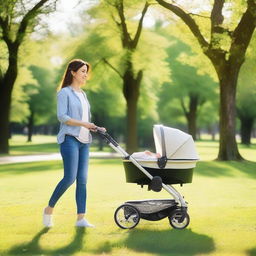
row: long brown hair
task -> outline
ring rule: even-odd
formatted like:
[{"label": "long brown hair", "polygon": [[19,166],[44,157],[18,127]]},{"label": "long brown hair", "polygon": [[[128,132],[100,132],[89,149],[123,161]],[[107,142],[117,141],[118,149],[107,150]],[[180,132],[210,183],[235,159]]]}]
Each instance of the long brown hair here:
[{"label": "long brown hair", "polygon": [[91,71],[90,70],[90,64],[80,59],[74,59],[70,61],[67,67],[63,76],[62,82],[61,83],[58,89],[59,90],[70,85],[72,83],[73,77],[72,73],[70,72],[72,71],[76,72],[78,70],[83,66],[86,65],[87,67],[87,72]]}]

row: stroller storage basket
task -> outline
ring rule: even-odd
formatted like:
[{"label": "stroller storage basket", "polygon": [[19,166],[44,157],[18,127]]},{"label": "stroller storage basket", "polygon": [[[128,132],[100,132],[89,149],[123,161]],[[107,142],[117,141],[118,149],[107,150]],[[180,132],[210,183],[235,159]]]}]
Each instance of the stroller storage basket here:
[{"label": "stroller storage basket", "polygon": [[138,212],[146,214],[156,213],[169,208],[176,207],[177,203],[176,204],[175,200],[165,199],[153,199],[149,200],[140,200],[128,201],[124,203],[127,204],[134,206],[140,211]]},{"label": "stroller storage basket", "polygon": [[[178,184],[191,183],[192,181],[193,173],[193,169],[195,168],[179,169],[175,169],[169,168],[161,169],[157,168],[143,167],[153,176],[160,176],[162,179],[163,183],[168,184]],[[123,163],[125,171],[126,178],[126,182],[131,183],[136,183],[140,185],[146,185],[150,184],[151,180],[138,169],[131,161],[127,160],[123,160]]]}]

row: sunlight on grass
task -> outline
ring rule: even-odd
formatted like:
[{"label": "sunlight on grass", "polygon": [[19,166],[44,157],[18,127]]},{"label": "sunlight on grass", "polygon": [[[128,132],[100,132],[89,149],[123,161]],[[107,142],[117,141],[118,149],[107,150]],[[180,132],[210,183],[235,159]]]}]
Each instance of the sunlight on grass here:
[{"label": "sunlight on grass", "polygon": [[[33,142],[27,142],[27,137],[22,135],[14,135],[10,141],[10,155],[26,155],[54,153],[59,152],[59,146],[57,143],[56,136],[42,135],[34,135],[32,141]],[[99,151],[99,149],[97,145],[96,146],[97,141],[95,141],[92,145],[90,150],[93,151]],[[104,145],[103,151],[106,152],[111,152],[112,150],[111,148],[106,145]]]},{"label": "sunlight on grass", "polygon": [[157,255],[186,256],[191,255],[218,255],[251,256],[255,255],[256,227],[255,215],[256,209],[255,193],[256,163],[250,162],[199,162],[195,172],[192,184],[186,184],[182,187],[175,186],[189,203],[189,213],[192,221],[186,230],[175,230],[170,227],[167,219],[155,222],[142,220],[134,230],[122,230],[115,225],[113,218],[114,211],[121,204],[127,200],[131,200],[151,198],[169,198],[169,194],[164,191],[160,193],[155,193],[139,186],[125,182],[125,177],[121,161],[112,159],[98,160],[93,159],[90,163],[88,190],[88,219],[96,225],[95,229],[74,229],[76,207],[74,199],[75,186],[72,186],[58,203],[55,212],[55,226],[52,230],[44,229],[41,223],[41,214],[56,184],[62,176],[62,165],[60,161],[39,162],[16,164],[0,165],[0,190],[1,206],[0,217],[1,221],[0,238],[0,256],[14,255],[107,255],[111,256],[130,255],[148,256]]},{"label": "sunlight on grass", "polygon": [[[196,147],[201,160],[213,160],[217,158],[218,153],[218,149],[219,145],[217,141],[197,141],[196,143]],[[241,145],[243,144],[238,144],[240,154],[247,160],[252,161],[256,161],[256,144],[253,144],[249,146]]]},{"label": "sunlight on grass", "polygon": [[[38,135],[33,136],[33,142],[26,142],[26,136],[14,135],[10,142],[10,155],[19,155],[52,153],[59,152],[59,147],[56,141],[56,136],[52,136]],[[213,160],[217,158],[219,145],[217,141],[206,140],[211,137],[203,136],[204,141],[196,141],[196,146],[201,160]],[[255,161],[256,159],[256,139],[252,139],[253,144],[249,146],[241,145],[243,144],[238,144],[239,150],[241,154],[246,160]],[[99,151],[99,147],[95,144],[98,142],[94,140],[94,145],[93,143],[91,147],[91,151]],[[113,151],[108,145],[104,144],[103,152],[111,152]],[[140,149],[141,151],[146,149]]]}]

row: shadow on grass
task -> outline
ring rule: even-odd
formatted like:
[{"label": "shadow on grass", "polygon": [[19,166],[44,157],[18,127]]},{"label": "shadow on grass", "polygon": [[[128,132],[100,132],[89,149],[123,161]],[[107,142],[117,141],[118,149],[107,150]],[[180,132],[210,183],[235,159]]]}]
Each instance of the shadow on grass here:
[{"label": "shadow on grass", "polygon": [[83,237],[84,238],[86,231],[86,229],[82,228],[76,228],[76,232],[74,237],[72,241],[69,244],[57,249],[49,250],[41,248],[39,244],[39,241],[42,236],[50,230],[48,228],[44,228],[34,236],[34,237],[30,242],[23,244],[17,245],[10,249],[7,253],[9,255],[50,255],[54,256],[59,255],[71,255],[81,250],[84,245]]},{"label": "shadow on grass", "polygon": [[194,172],[204,176],[218,177],[223,176],[228,176],[232,177],[233,176],[237,176],[237,172],[241,172],[246,174],[247,175],[252,178],[256,178],[256,171],[255,173],[256,167],[256,162],[246,161],[203,161],[198,163],[196,168],[195,168]]},{"label": "shadow on grass", "polygon": [[[6,175],[27,174],[25,173],[34,172],[49,171],[63,169],[63,167],[62,160],[55,160],[53,161],[40,161],[36,162],[18,163],[13,163],[0,165],[0,177]],[[122,161],[118,159],[90,159],[90,166],[92,169],[93,165],[108,165],[106,166],[115,165],[120,165],[120,168],[122,168]]]},{"label": "shadow on grass", "polygon": [[247,251],[247,255],[250,256],[256,256],[256,248],[254,248],[252,249]]},{"label": "shadow on grass", "polygon": [[14,163],[2,165],[0,165],[0,176],[5,175],[5,174],[8,175],[25,174],[31,172],[48,171],[62,169],[62,162],[60,161],[44,161],[40,162],[36,162],[20,163]]},{"label": "shadow on grass", "polygon": [[136,230],[127,231],[129,232],[128,238],[123,241],[118,242],[114,243],[107,241],[98,247],[93,253],[97,254],[104,253],[111,253],[111,249],[114,247],[120,248],[123,247],[130,249],[137,252],[143,252],[155,254],[160,255],[185,255],[190,256],[199,254],[204,253],[209,253],[214,251],[215,247],[213,239],[208,236],[202,234],[198,234],[193,232],[189,229],[183,230],[173,230],[175,229],[158,231],[152,230],[140,230],[138,229]]},{"label": "shadow on grass", "polygon": [[[229,177],[240,175],[239,172],[241,172],[247,175],[251,178],[256,178],[256,162],[244,161],[239,162],[235,161],[202,161],[198,162],[197,166],[194,170],[194,173],[204,176],[218,177],[224,176]],[[62,162],[61,160],[57,161],[43,161],[39,162],[17,163],[12,163],[8,164],[0,165],[0,177],[6,175],[27,174],[25,173],[34,172],[47,171],[63,169]],[[90,166],[92,169],[93,165],[103,165],[108,168],[113,165],[118,166],[122,170],[123,168],[121,159],[90,159]]]}]

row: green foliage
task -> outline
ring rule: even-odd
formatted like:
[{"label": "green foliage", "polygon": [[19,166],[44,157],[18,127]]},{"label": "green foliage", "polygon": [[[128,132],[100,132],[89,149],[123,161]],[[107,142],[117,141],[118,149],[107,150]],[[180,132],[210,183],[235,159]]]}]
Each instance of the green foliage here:
[{"label": "green foliage", "polygon": [[[55,99],[57,83],[61,79],[57,79],[57,70],[62,62],[63,54],[62,49],[67,44],[57,37],[48,35],[50,37],[37,40],[31,39],[24,42],[22,46],[19,55],[20,60],[19,63],[19,71],[17,79],[14,86],[12,98],[11,119],[12,122],[26,122],[32,110],[36,110],[35,120],[37,125],[42,124],[49,124],[57,122],[56,115]],[[47,49],[41,55],[42,49]]]},{"label": "green foliage", "polygon": [[[85,88],[91,103],[94,119],[107,125],[111,119],[110,127],[120,122],[114,122],[120,118],[124,121],[126,107],[123,95],[122,88],[123,82],[121,77],[125,71],[126,65],[126,59],[129,52],[123,48],[121,43],[120,32],[115,22],[119,19],[113,4],[118,1],[102,1],[100,4],[91,8],[88,13],[92,18],[92,23],[86,26],[85,32],[73,45],[75,50],[71,58],[78,56],[91,64],[92,68],[90,79]],[[157,92],[164,81],[169,81],[169,69],[165,60],[167,56],[164,49],[168,44],[167,40],[161,35],[157,35],[150,29],[144,28],[137,49],[131,53],[134,74],[143,69],[143,77],[140,90],[140,94],[138,110],[140,126],[143,120],[154,120],[154,122],[158,121],[157,104]],[[144,2],[138,1],[124,1],[126,19],[129,32],[133,38],[138,22],[138,14],[143,9]],[[152,130],[152,122],[150,122],[150,133]]]},{"label": "green foliage", "polygon": [[31,111],[35,112],[35,118],[36,124],[47,124],[56,123],[56,104],[55,97],[56,93],[55,88],[53,81],[52,72],[49,70],[40,67],[34,66],[30,66],[29,68],[31,71],[35,80],[36,80],[38,85],[32,84],[28,84],[25,86],[25,90],[29,96],[28,103]]},{"label": "green foliage", "polygon": [[255,51],[256,43],[256,39],[255,37],[256,33],[254,33],[254,36],[247,52],[246,59],[246,60],[242,67],[239,75],[237,93],[237,102],[238,114],[242,116],[254,119],[256,118],[256,107],[255,109],[256,101],[256,81],[255,77],[256,71],[256,55]]},{"label": "green foliage", "polygon": [[[179,39],[169,36],[169,40],[172,40],[172,45],[167,49],[168,55],[169,66],[172,71],[171,75],[172,83],[164,83],[161,89],[159,96],[158,110],[162,121],[167,124],[172,124],[181,125],[185,123],[184,112],[183,106],[188,112],[190,101],[190,97],[198,97],[199,114],[200,118],[198,119],[200,123],[200,128],[204,125],[214,124],[216,122],[217,114],[216,103],[218,102],[217,97],[217,85],[208,74],[199,73],[200,67],[195,63],[189,65],[183,62],[183,56],[192,56],[194,55],[188,45],[183,43]],[[207,108],[204,110],[204,105]],[[203,116],[207,113],[207,116]]]},{"label": "green foliage", "polygon": [[24,90],[24,85],[29,83],[36,84],[37,84],[36,80],[33,77],[29,69],[28,70],[25,66],[21,66],[23,67],[20,67],[20,71],[18,77],[16,81],[16,85],[12,95],[11,114],[11,121],[13,122],[17,122],[24,123],[27,119],[28,114],[29,116],[29,107],[27,103],[28,98],[29,100],[29,96]]}]

